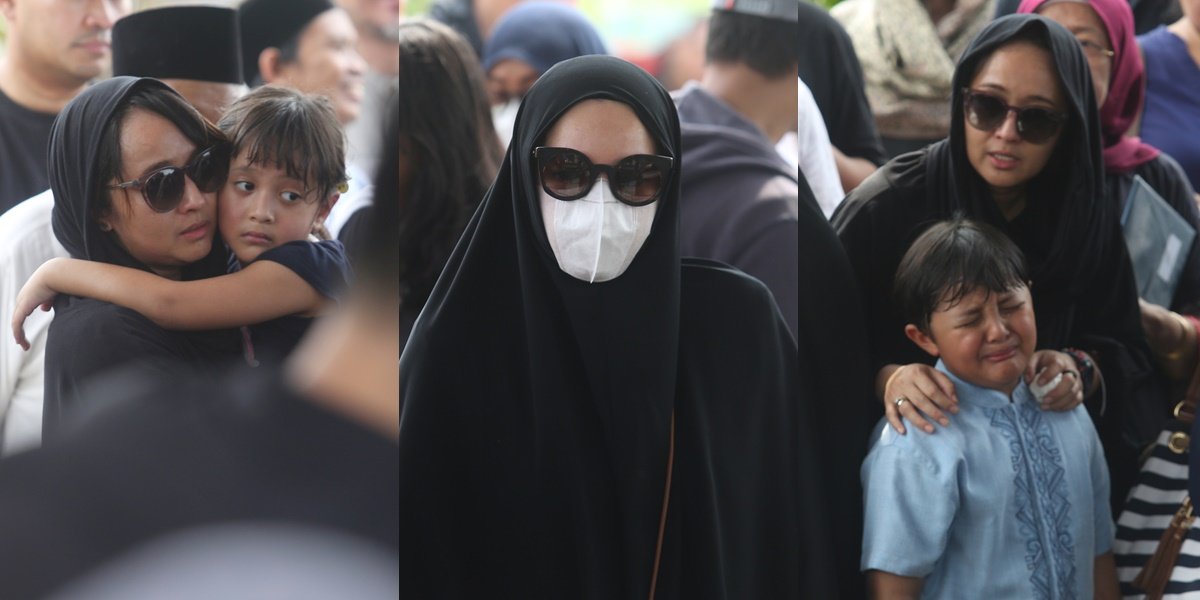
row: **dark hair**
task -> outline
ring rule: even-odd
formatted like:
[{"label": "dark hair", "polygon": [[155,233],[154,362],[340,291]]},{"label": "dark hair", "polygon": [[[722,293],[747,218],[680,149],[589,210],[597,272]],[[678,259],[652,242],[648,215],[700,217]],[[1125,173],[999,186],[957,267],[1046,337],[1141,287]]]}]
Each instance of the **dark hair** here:
[{"label": "dark hair", "polygon": [[399,28],[400,53],[398,123],[401,146],[400,159],[408,163],[409,182],[401,192],[407,198],[401,220],[401,259],[406,266],[404,281],[404,302],[415,308],[424,304],[457,241],[499,169],[503,151],[495,131],[484,85],[484,74],[472,47],[451,28],[429,19],[420,18],[404,21]]},{"label": "dark hair", "polygon": [[781,20],[714,9],[711,15],[706,46],[706,63],[742,63],[772,80],[784,75],[796,76],[798,72],[799,40],[798,23]]},{"label": "dark hair", "polygon": [[285,87],[269,85],[257,88],[235,101],[224,114],[218,125],[228,138],[231,145],[231,156],[245,155],[250,164],[274,166],[283,170],[291,177],[315,185],[318,193],[317,199],[323,204],[328,202],[331,195],[346,179],[344,134],[330,101],[322,96],[304,94]]},{"label": "dark hair", "polygon": [[1027,268],[1023,254],[1012,240],[989,225],[957,216],[949,220],[936,223],[923,232],[912,244],[901,260],[896,273],[893,294],[906,322],[914,324],[928,334],[931,315],[944,303],[953,306],[974,290],[982,288],[994,293],[1001,293],[1027,284]]},{"label": "dark hair", "polygon": [[111,213],[112,204],[108,186],[111,181],[122,179],[123,165],[121,147],[121,131],[125,120],[132,109],[142,109],[158,115],[171,122],[199,151],[213,145],[226,143],[224,135],[175,91],[154,86],[140,85],[134,88],[104,126],[95,160],[94,183],[95,197],[91,203],[90,217],[96,220],[106,217]]}]

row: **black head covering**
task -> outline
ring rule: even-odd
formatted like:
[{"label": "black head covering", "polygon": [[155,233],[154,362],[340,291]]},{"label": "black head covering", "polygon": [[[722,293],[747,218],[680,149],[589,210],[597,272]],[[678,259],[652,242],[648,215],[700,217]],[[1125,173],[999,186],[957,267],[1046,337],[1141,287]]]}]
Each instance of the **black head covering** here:
[{"label": "black head covering", "polygon": [[253,85],[259,76],[258,62],[260,54],[267,48],[280,47],[303,31],[311,21],[321,14],[336,7],[328,0],[246,0],[238,9],[240,29],[243,71],[246,84]]},{"label": "black head covering", "polygon": [[[432,491],[401,511],[437,504],[429,498],[445,492],[449,503],[482,487],[536,494],[494,523],[496,531],[512,531],[512,548],[479,547],[480,561],[520,561],[541,551],[525,546],[556,540],[594,538],[596,530],[606,532],[577,559],[583,573],[552,573],[546,564],[521,565],[532,589],[555,589],[548,581],[576,581],[599,597],[625,597],[648,589],[667,462],[669,424],[676,390],[680,303],[680,261],[677,238],[679,178],[674,176],[660,199],[650,234],[626,272],[611,281],[588,284],[559,270],[539,214],[538,184],[530,153],[567,109],[586,99],[621,101],[635,112],[662,154],[679,159],[680,126],[669,94],[646,72],[622,60],[605,56],[584,56],[559,63],[544,74],[525,97],[517,115],[513,138],[499,173],[458,243],[416,324],[401,360],[401,469],[420,469],[430,462],[421,456],[443,436],[467,437],[455,456],[440,455],[436,463],[470,465],[461,488]],[[591,582],[588,573],[622,573],[623,577]],[[573,525],[574,531],[547,531],[548,523]],[[443,415],[462,415],[468,420],[449,425]],[[469,430],[471,423],[487,424],[478,436]],[[513,464],[534,455],[536,464]]]},{"label": "black head covering", "polygon": [[983,179],[977,174],[967,158],[962,88],[969,87],[983,61],[998,49],[1016,40],[1038,40],[1049,50],[1065,99],[1069,120],[1059,138],[1053,155],[1044,169],[1027,184],[1026,211],[1038,221],[1043,240],[1050,240],[1044,256],[1031,256],[1026,246],[1033,281],[1051,279],[1063,282],[1083,282],[1103,266],[1099,261],[1113,223],[1102,199],[1104,173],[1099,115],[1086,59],[1073,35],[1055,22],[1036,15],[1010,15],[989,23],[973,40],[960,59],[953,77],[952,113],[949,138],[930,147],[928,156],[929,172],[928,190],[933,203],[945,216],[962,207],[968,214],[1007,230],[1007,224]]},{"label": "black head covering", "polygon": [[[52,227],[55,235],[72,257],[146,270],[151,270],[129,254],[112,233],[102,231],[97,221],[91,217],[91,208],[100,191],[96,189],[94,169],[105,127],[134,91],[147,87],[157,87],[178,95],[169,86],[155,79],[119,76],[92,85],[71,101],[59,114],[52,127],[49,145],[49,176],[55,201],[52,214]],[[208,257],[184,269],[184,278],[190,278],[224,274],[224,258],[226,254],[222,244],[215,242]]]},{"label": "black head covering", "polygon": [[236,11],[230,8],[211,6],[172,6],[138,12],[118,20],[112,27],[113,75],[131,75],[145,77],[185,79],[235,84],[243,83],[241,50]]}]

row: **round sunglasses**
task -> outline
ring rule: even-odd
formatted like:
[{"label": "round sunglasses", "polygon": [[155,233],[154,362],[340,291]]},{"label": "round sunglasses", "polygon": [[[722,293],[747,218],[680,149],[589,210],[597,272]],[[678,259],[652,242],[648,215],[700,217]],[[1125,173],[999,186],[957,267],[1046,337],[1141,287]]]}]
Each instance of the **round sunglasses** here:
[{"label": "round sunglasses", "polygon": [[218,144],[196,154],[190,162],[182,167],[166,166],[150,171],[139,178],[107,186],[111,189],[139,189],[146,203],[154,212],[165,213],[176,209],[182,200],[185,187],[184,179],[185,175],[192,180],[200,191],[206,193],[216,192],[224,184],[228,174],[230,159],[228,150],[224,144]]},{"label": "round sunglasses", "polygon": [[1011,106],[997,96],[963,88],[963,101],[967,122],[976,129],[987,132],[993,131],[1002,125],[1009,113],[1015,113],[1017,131],[1021,138],[1033,144],[1041,144],[1046,142],[1060,131],[1067,119],[1067,115],[1044,108],[1034,107],[1017,107]]},{"label": "round sunglasses", "polygon": [[633,206],[644,206],[657,200],[667,186],[673,163],[672,157],[642,154],[627,156],[613,165],[595,165],[582,153],[574,149],[553,147],[538,147],[533,150],[533,157],[537,161],[542,187],[551,196],[559,200],[570,201],[584,197],[591,191],[599,175],[605,173],[611,191],[620,202]]}]

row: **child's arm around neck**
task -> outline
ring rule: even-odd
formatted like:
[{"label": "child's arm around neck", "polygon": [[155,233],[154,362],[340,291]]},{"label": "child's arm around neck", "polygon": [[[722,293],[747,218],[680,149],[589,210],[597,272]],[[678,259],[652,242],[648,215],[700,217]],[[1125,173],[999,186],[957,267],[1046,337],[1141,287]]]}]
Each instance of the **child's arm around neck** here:
[{"label": "child's arm around neck", "polygon": [[254,324],[289,315],[316,316],[332,303],[291,269],[272,261],[255,261],[238,272],[212,278],[192,281],[173,281],[145,271],[98,262],[67,258],[55,258],[39,267],[19,294],[13,317],[14,333],[18,332],[26,316],[39,306],[52,300],[55,294],[62,293],[105,301],[137,311],[163,328],[183,330],[210,330]]}]

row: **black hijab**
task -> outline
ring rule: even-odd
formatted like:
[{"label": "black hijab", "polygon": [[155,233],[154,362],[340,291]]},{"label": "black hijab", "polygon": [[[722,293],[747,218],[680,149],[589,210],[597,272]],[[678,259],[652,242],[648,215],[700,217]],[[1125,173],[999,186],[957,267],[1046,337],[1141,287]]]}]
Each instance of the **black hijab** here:
[{"label": "black hijab", "polygon": [[[52,227],[56,236],[72,257],[151,271],[148,267],[130,255],[118,241],[115,233],[102,231],[92,215],[93,204],[104,190],[97,190],[96,161],[106,130],[129,96],[138,89],[156,87],[177,95],[173,89],[156,79],[119,76],[94,84],[86,89],[60,112],[52,128],[48,154],[49,176],[55,201],[52,216]],[[215,276],[225,272],[227,253],[222,243],[214,239],[213,248],[207,257],[183,270],[185,279]]]},{"label": "black hijab", "polygon": [[[618,100],[633,109],[663,154],[678,159],[679,123],[668,93],[649,75],[631,64],[611,57],[590,56],[563,62],[546,72],[526,96],[517,115],[513,138],[497,177],[465,231],[416,324],[401,361],[402,402],[406,402],[401,422],[402,448],[427,433],[407,429],[407,420],[417,423],[428,402],[451,403],[469,412],[502,412],[534,421],[513,424],[512,431],[528,430],[545,437],[524,442],[580,456],[549,457],[540,468],[561,470],[564,480],[575,480],[579,468],[611,467],[609,489],[543,490],[554,495],[598,496],[619,504],[619,515],[595,515],[621,527],[622,547],[600,561],[631,559],[621,569],[629,581],[648,581],[666,469],[669,423],[675,391],[679,304],[679,259],[677,236],[679,177],[673,177],[660,200],[650,235],[626,271],[611,281],[589,284],[562,272],[549,245],[538,207],[538,182],[530,154],[561,115],[577,103],[591,99]],[[469,363],[470,381],[446,381],[454,364]],[[491,394],[495,400],[481,406],[478,401]],[[603,583],[620,590],[621,581]],[[602,448],[602,456],[586,456]]]},{"label": "black hijab", "polygon": [[994,224],[1006,223],[985,182],[967,160],[962,89],[970,86],[983,62],[998,49],[1017,40],[1035,40],[1048,49],[1064,96],[1069,120],[1046,167],[1027,184],[1026,210],[1045,226],[1044,235],[1050,241],[1043,256],[1027,256],[1034,280],[1052,279],[1064,282],[1075,293],[1077,284],[1090,278],[1103,266],[1099,260],[1111,238],[1097,233],[1109,231],[1114,224],[1102,202],[1104,173],[1099,115],[1086,59],[1073,35],[1052,21],[1035,15],[1013,15],[993,21],[976,36],[959,60],[953,79],[951,128],[949,138],[930,147],[927,158],[929,173],[928,190],[931,200],[946,214],[958,209]]}]

